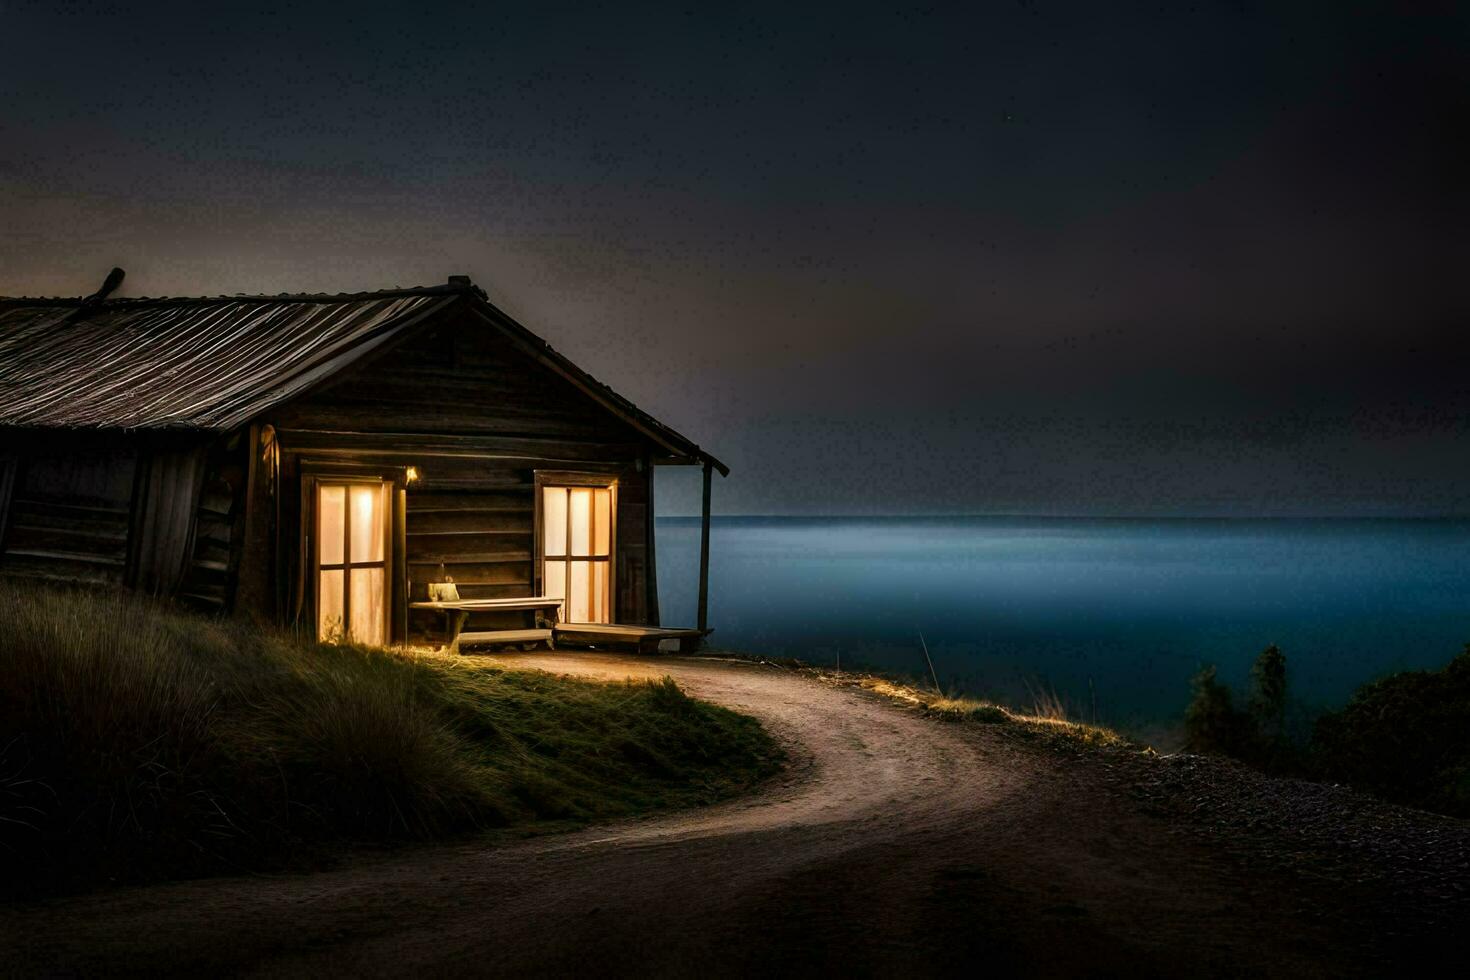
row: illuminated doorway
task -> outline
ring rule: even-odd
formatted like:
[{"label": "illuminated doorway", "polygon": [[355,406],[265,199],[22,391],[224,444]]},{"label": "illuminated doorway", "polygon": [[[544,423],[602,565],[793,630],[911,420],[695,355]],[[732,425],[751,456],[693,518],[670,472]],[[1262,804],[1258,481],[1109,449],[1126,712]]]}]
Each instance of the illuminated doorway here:
[{"label": "illuminated doorway", "polygon": [[569,623],[608,623],[612,621],[612,551],[615,538],[615,487],[610,484],[589,486],[545,482],[540,487],[541,520],[540,525],[541,576],[543,593],[549,597],[563,599],[560,620]]},{"label": "illuminated doorway", "polygon": [[380,480],[366,481],[319,481],[316,496],[316,603],[319,639],[383,646],[387,637],[390,532],[388,483]]}]

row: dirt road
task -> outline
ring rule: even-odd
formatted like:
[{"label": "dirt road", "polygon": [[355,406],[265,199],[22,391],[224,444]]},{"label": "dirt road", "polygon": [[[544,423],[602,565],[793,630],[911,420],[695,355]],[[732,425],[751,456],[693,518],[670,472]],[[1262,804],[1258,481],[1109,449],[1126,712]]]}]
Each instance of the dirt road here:
[{"label": "dirt road", "polygon": [[926,975],[1005,971],[1024,975],[1339,974],[1368,968],[1356,937],[1336,917],[1320,915],[1308,884],[1272,873],[1245,876],[1220,851],[1178,833],[1072,763],[968,725],[943,724],[874,698],[787,671],[735,662],[556,654],[499,659],[561,672],[607,677],[673,675],[690,693],[758,716],[792,753],[790,771],[756,795],[711,808],[497,845],[465,844],[407,849],[314,875],[211,880],[115,891],[0,909],[0,974],[121,972],[310,974],[715,975],[832,972]]}]

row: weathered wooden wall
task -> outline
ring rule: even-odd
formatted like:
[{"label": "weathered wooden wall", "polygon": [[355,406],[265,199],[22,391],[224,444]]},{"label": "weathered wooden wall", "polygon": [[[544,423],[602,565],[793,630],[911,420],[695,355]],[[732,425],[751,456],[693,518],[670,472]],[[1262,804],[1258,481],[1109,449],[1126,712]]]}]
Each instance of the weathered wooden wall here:
[{"label": "weathered wooden wall", "polygon": [[0,558],[0,574],[55,582],[94,585],[122,585],[126,575],[131,504],[138,460],[138,447],[120,438],[110,445],[93,437],[70,436],[62,433],[38,439],[11,440],[9,450],[14,467]]},{"label": "weathered wooden wall", "polygon": [[[138,534],[136,509],[141,475],[154,444],[143,437],[79,432],[57,432],[6,436],[10,491],[0,543],[0,575],[75,585],[116,586],[130,583],[131,538]],[[199,502],[189,564],[179,591],[184,600],[214,612],[228,608],[232,594],[234,544],[243,515],[243,452],[239,437],[210,438],[211,442]]]},{"label": "weathered wooden wall", "polygon": [[231,605],[238,566],[240,538],[243,532],[247,465],[245,444],[248,431],[217,439],[210,448],[196,514],[195,534],[190,563],[179,589],[180,597],[209,611],[226,611]]},{"label": "weathered wooden wall", "polygon": [[652,571],[648,559],[648,482],[652,473],[646,468],[629,473],[620,481],[617,499],[617,529],[618,535],[616,585],[615,607],[619,612],[618,622],[656,625],[649,607],[648,596],[653,587],[650,578]]},{"label": "weathered wooden wall", "polygon": [[[428,583],[452,579],[466,598],[527,596],[534,593],[534,477],[537,469],[607,473],[619,479],[615,600],[617,620],[637,624],[647,620],[647,447],[641,436],[559,375],[536,362],[482,322],[468,318],[423,335],[269,416],[282,450],[282,485],[288,498],[296,491],[302,462],[349,463],[369,467],[416,467],[421,475],[408,489],[406,528],[407,571],[411,598],[425,597]],[[293,548],[300,538],[298,501],[284,500],[283,545]],[[520,615],[476,616],[469,629],[517,626]],[[307,622],[309,588],[297,592]],[[410,634],[418,634],[429,623],[411,618]]]}]

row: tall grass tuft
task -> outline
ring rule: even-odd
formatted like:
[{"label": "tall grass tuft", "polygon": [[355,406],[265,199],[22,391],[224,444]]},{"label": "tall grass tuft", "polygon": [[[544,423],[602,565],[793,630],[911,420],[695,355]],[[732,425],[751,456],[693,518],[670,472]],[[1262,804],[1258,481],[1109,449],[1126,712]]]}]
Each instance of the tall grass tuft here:
[{"label": "tall grass tuft", "polygon": [[0,583],[0,857],[12,870],[0,887],[18,891],[60,890],[107,879],[131,880],[316,863],[335,842],[419,839],[513,823],[620,815],[659,806],[705,802],[744,788],[777,768],[781,753],[752,719],[688,698],[673,682],[601,684],[491,667],[468,658],[314,643],[182,612],[132,595],[67,592]]},{"label": "tall grass tuft", "polygon": [[1069,722],[1069,711],[1066,703],[1053,686],[1042,684],[1033,684],[1028,681],[1027,686],[1031,702],[1031,716],[1043,720],[1057,722]]},{"label": "tall grass tuft", "polygon": [[179,624],[141,603],[113,595],[94,596],[7,588],[0,590],[0,617],[6,624],[0,650],[0,771],[6,773],[6,793],[0,803],[0,843],[21,865],[73,846],[70,837],[86,837],[82,852],[104,865],[124,850],[202,846],[181,830],[182,825],[207,825],[218,806],[201,774],[217,764],[218,746],[211,730],[223,697],[219,684]]}]

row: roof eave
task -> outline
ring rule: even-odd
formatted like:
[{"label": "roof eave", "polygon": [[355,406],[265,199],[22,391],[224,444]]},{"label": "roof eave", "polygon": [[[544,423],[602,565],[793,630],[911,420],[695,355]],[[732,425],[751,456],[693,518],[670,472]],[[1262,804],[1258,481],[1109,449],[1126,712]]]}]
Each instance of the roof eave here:
[{"label": "roof eave", "polygon": [[708,463],[724,477],[730,475],[728,466],[687,438],[639,408],[630,401],[598,381],[547,342],[489,301],[478,289],[469,307],[487,323],[498,329],[531,356],[571,382],[587,395],[669,453],[663,462],[676,464],[683,460],[698,464]]}]

